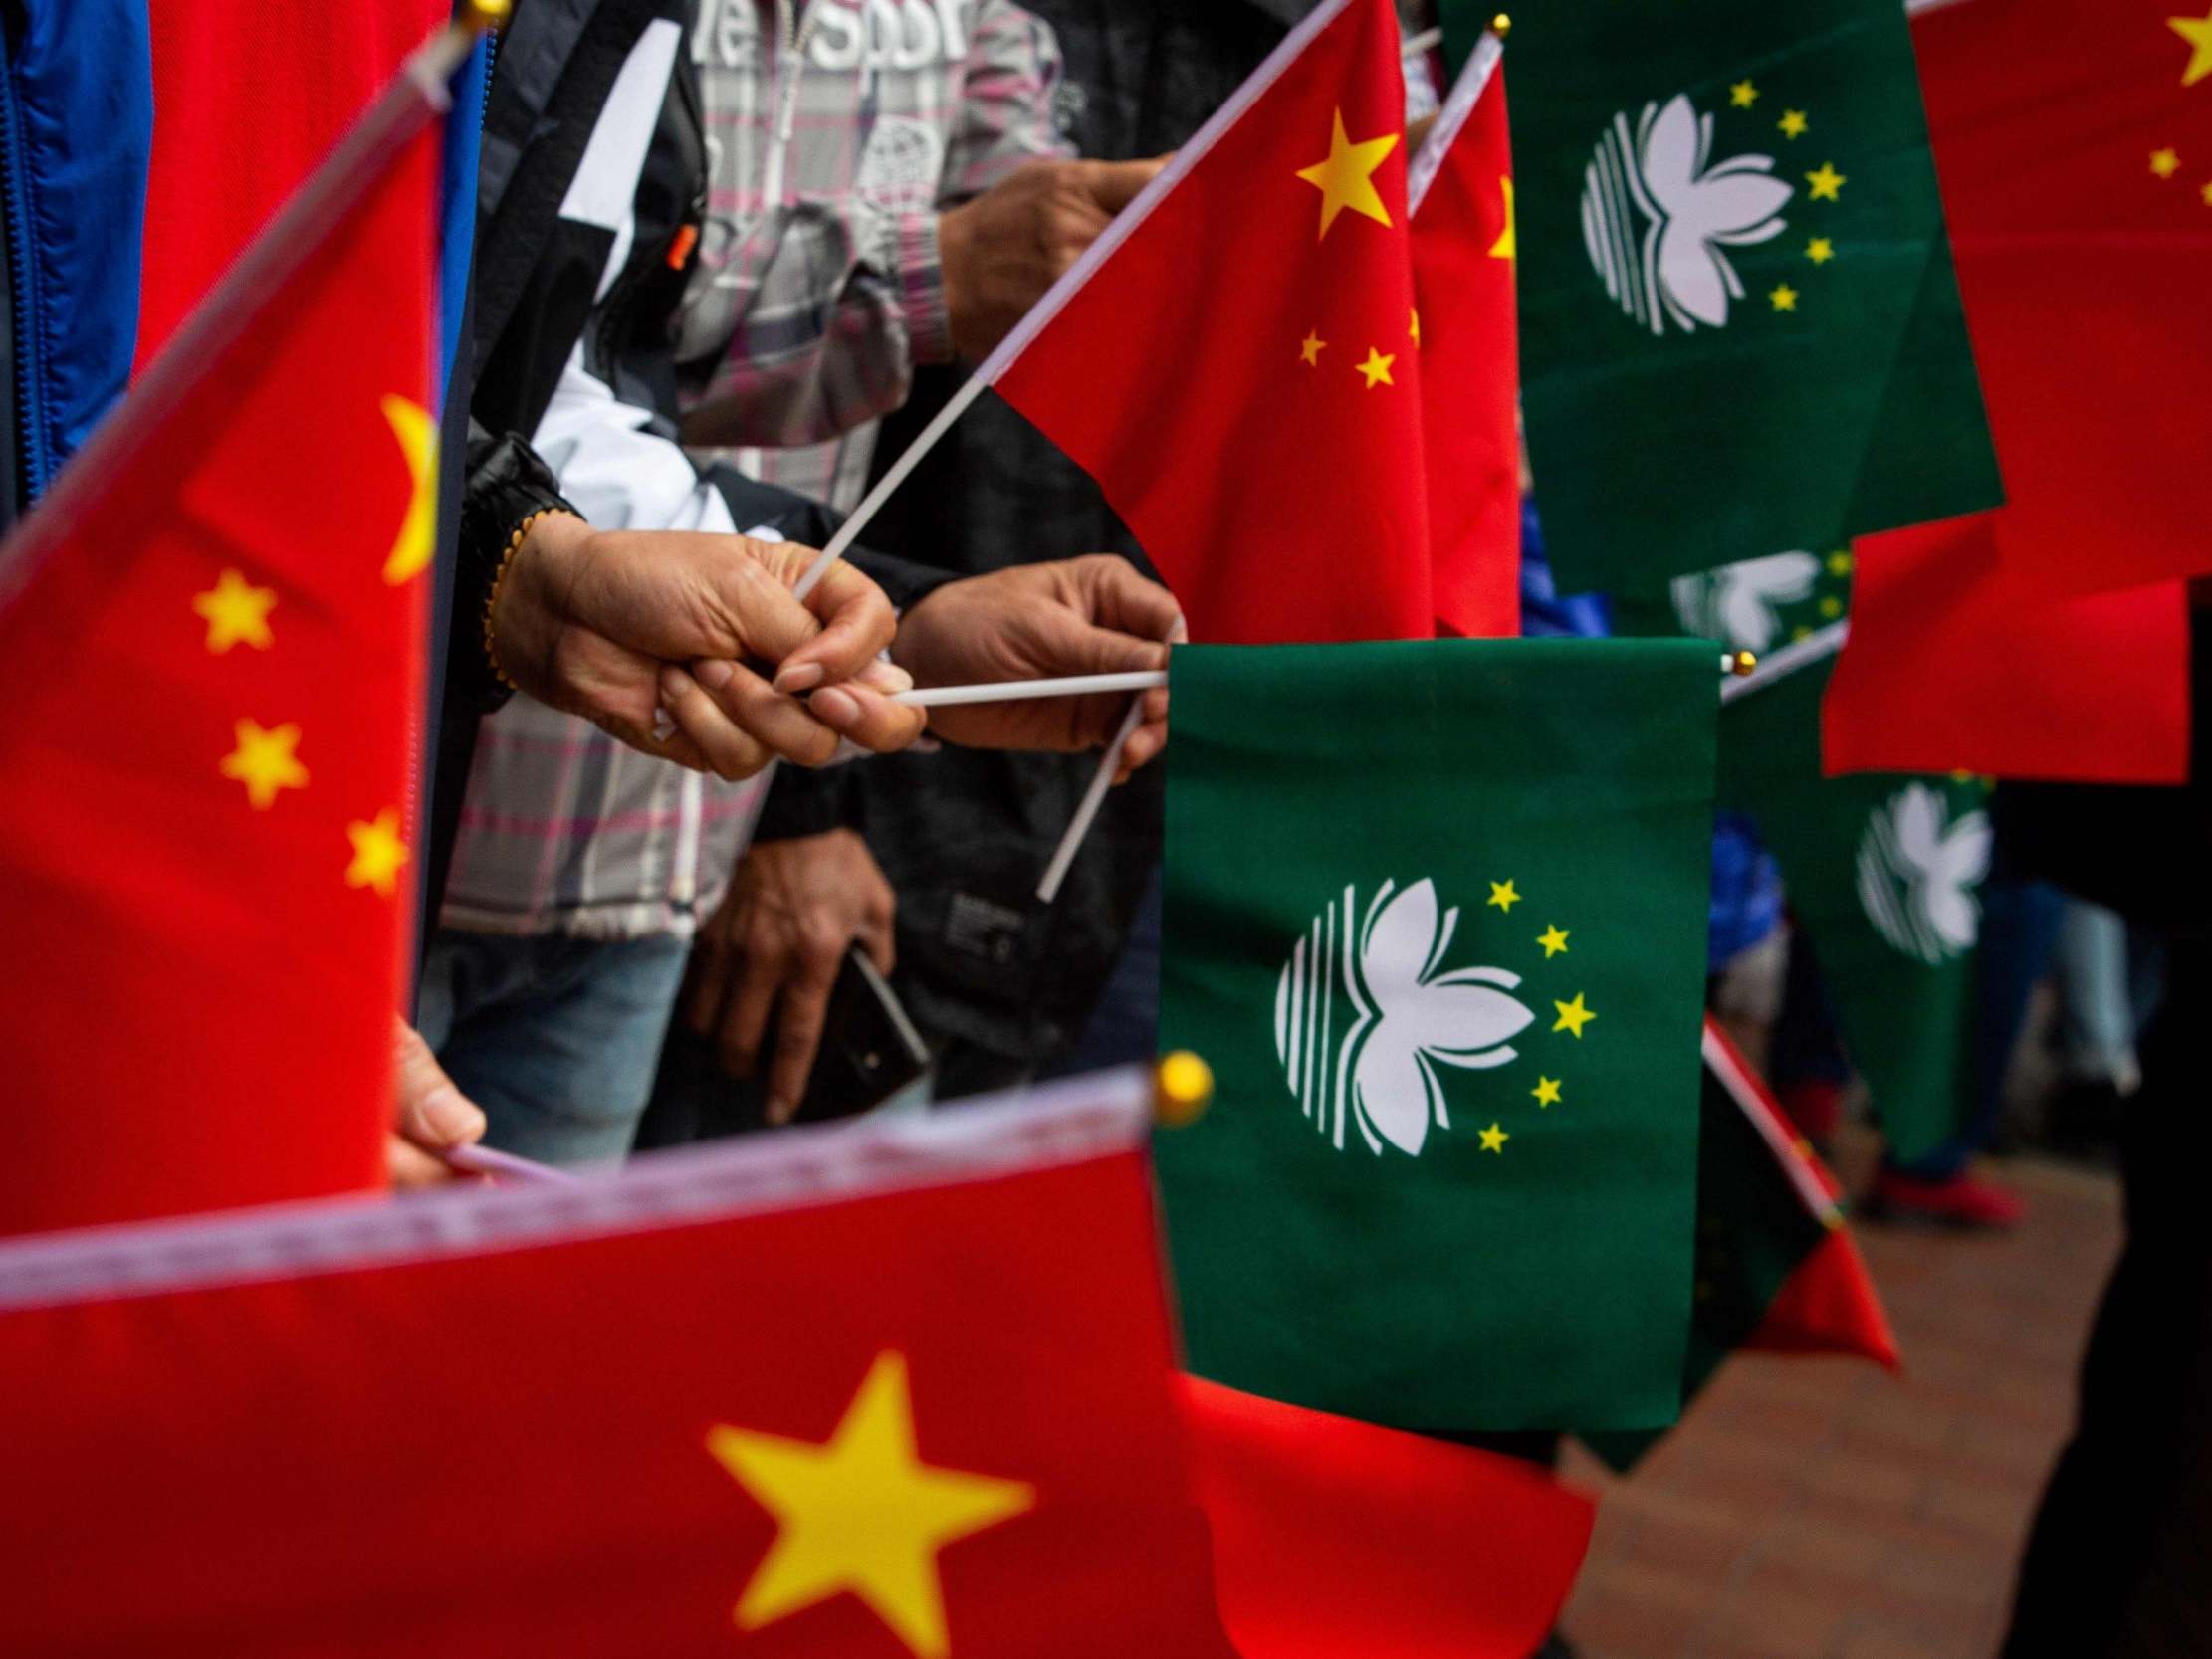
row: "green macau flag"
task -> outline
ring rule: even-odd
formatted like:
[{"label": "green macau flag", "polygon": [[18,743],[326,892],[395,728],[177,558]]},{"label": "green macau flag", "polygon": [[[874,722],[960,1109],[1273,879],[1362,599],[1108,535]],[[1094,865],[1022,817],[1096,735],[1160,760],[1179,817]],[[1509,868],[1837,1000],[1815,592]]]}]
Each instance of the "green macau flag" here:
[{"label": "green macau flag", "polygon": [[1832,665],[1825,662],[1749,690],[1726,705],[1721,716],[1720,799],[1751,815],[1779,864],[1792,914],[1813,947],[1849,1057],[1866,1082],[1893,1154],[1908,1161],[1931,1153],[1952,1135],[1969,1100],[1975,950],[1980,919],[1978,891],[1991,862],[1991,829],[1982,780],[1911,774],[1859,774],[1827,779],[1820,774],[1819,705]]},{"label": "green macau flag", "polygon": [[1191,1368],[1229,1386],[1395,1426],[1438,1431],[1659,1427],[1676,1415],[1690,1313],[1702,999],[1718,675],[1712,647],[1693,641],[1460,640],[1319,646],[1180,647],[1173,656],[1161,1041],[1211,1061],[1218,1094],[1199,1124],[1159,1136],[1159,1170]]},{"label": "green macau flag", "polygon": [[[1890,0],[1583,0],[1520,11],[1510,41],[1523,387],[1528,447],[1560,590],[1649,588],[1669,575],[1808,546],[1807,535],[1857,534],[1990,507],[2001,497],[1943,224],[1904,7]],[[1462,52],[1493,8],[1446,0],[1447,38]]]}]

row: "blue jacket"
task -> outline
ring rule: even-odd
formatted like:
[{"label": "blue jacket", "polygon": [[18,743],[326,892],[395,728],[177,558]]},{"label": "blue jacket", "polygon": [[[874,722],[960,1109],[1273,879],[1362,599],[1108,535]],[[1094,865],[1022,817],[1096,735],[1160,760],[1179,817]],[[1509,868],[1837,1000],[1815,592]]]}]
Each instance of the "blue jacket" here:
[{"label": "blue jacket", "polygon": [[0,379],[12,434],[0,510],[9,522],[37,498],[126,386],[135,344],[143,209],[152,117],[151,75],[146,0],[0,0],[0,212],[6,239],[7,372]]}]

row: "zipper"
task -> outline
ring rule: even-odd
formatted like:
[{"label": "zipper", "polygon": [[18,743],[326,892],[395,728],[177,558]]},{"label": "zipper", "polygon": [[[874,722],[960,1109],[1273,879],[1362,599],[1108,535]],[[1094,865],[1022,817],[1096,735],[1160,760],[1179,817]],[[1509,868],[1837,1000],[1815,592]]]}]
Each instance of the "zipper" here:
[{"label": "zipper", "polygon": [[763,208],[773,210],[783,206],[786,155],[795,125],[796,104],[804,70],[805,52],[810,46],[818,25],[818,13],[808,0],[798,0],[804,14],[801,20],[792,0],[777,0],[778,40],[777,109],[767,160],[763,191]]},{"label": "zipper", "polygon": [[31,198],[21,104],[15,82],[14,41],[0,29],[0,75],[7,83],[0,90],[0,192],[4,192],[11,309],[10,324],[15,351],[14,381],[18,475],[22,507],[27,508],[43,494],[53,475],[53,456],[43,440],[45,372],[40,331],[36,325],[39,310],[36,267],[30,244]]}]

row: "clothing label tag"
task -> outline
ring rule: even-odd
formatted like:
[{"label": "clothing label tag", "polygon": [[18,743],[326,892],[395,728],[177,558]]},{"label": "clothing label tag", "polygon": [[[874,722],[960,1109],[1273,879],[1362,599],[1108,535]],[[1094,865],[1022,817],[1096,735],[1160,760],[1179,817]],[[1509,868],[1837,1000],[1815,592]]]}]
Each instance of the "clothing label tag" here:
[{"label": "clothing label tag", "polygon": [[948,946],[993,962],[1006,962],[1014,957],[1025,923],[1025,913],[1007,905],[958,891],[950,899],[943,935]]}]

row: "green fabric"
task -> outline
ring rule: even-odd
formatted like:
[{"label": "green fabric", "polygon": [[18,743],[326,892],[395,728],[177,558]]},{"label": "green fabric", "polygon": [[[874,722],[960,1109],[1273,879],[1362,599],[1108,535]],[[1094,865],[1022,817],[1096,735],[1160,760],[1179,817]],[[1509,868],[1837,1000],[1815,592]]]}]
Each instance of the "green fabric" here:
[{"label": "green fabric", "polygon": [[[1703,1076],[1697,1182],[1697,1222],[1693,1286],[1693,1317],[1681,1380],[1684,1402],[1694,1398],[1726,1358],[1757,1330],[1790,1277],[1828,1234],[1827,1224],[1811,1211],[1751,1120],[1708,1069]],[[1627,1471],[1660,1436],[1657,1431],[1590,1436],[1590,1448],[1617,1470]]]},{"label": "green fabric", "polygon": [[1815,542],[1719,568],[1675,576],[1661,590],[1627,590],[1615,595],[1612,614],[1617,634],[1705,637],[1731,649],[1746,649],[1763,656],[1849,616],[1854,556],[1846,545]]},{"label": "green fabric", "polygon": [[[1523,393],[1529,451],[1560,590],[1650,588],[1659,578],[1811,543],[1809,535],[1857,534],[1994,506],[2002,497],[1947,246],[1904,10],[1893,0],[1700,0],[1697,5],[1592,0],[1518,16],[1507,53],[1514,133]],[[1463,53],[1491,9],[1446,2],[1446,38]],[[1813,174],[1840,174],[1831,199],[1816,198]]]},{"label": "green fabric", "polygon": [[1832,665],[1822,662],[1752,691],[1723,707],[1719,799],[1750,814],[1780,866],[1793,917],[1811,939],[1851,1061],[1867,1083],[1893,1155],[1907,1162],[1927,1155],[1949,1140],[1968,1104],[1977,890],[1988,865],[1987,787],[1981,780],[1895,774],[1820,775],[1819,705]]},{"label": "green fabric", "polygon": [[[1178,649],[1173,656],[1161,1039],[1213,1063],[1218,1094],[1200,1124],[1159,1137],[1158,1164],[1192,1369],[1247,1391],[1399,1426],[1444,1431],[1660,1426],[1676,1414],[1689,1310],[1700,1026],[1718,673],[1711,647],[1688,641],[1501,640]],[[1356,1025],[1361,1003],[1384,1010],[1374,1025]],[[1558,1105],[1538,1104],[1544,1079],[1559,1086]],[[1592,1013],[1575,1036],[1565,1014]]]}]

